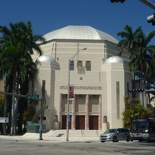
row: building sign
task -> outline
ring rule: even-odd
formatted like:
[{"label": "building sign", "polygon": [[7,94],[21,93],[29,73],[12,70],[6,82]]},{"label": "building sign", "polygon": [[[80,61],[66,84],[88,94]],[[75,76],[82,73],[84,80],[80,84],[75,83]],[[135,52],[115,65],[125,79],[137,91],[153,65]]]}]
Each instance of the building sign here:
[{"label": "building sign", "polygon": [[67,118],[68,122],[72,121],[71,120],[71,118],[69,114],[68,113]]},{"label": "building sign", "polygon": [[[87,90],[102,90],[102,87],[100,86],[74,86],[74,89],[78,89]],[[68,87],[66,86],[60,86],[60,89],[68,89]]]}]

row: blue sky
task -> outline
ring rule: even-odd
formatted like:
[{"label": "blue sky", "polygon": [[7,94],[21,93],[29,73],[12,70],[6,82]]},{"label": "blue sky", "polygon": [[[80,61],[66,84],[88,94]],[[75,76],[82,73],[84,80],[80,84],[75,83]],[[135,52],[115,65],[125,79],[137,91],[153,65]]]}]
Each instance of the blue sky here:
[{"label": "blue sky", "polygon": [[[34,34],[44,35],[49,32],[69,25],[86,25],[90,26],[107,33],[119,40],[122,39],[117,36],[118,32],[122,31],[126,25],[132,26],[134,30],[140,26],[142,26],[143,31],[147,34],[149,32],[155,30],[155,26],[153,26],[146,21],[147,16],[153,14],[154,10],[153,10],[138,0],[127,0],[123,3],[111,3],[110,0],[1,0],[0,9],[0,26],[8,26],[10,22],[14,23],[22,21],[23,22],[31,21],[33,29]],[[155,4],[155,0],[150,0],[151,2]]]}]

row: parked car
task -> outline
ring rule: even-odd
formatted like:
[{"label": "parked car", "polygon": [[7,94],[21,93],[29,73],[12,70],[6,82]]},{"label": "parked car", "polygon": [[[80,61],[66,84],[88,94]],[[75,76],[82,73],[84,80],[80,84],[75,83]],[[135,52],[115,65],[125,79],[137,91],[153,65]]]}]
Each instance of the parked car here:
[{"label": "parked car", "polygon": [[110,141],[116,142],[120,141],[125,140],[128,142],[130,141],[130,133],[128,129],[124,128],[113,128],[115,129],[110,129],[106,130],[103,134],[100,135],[100,140],[101,142]]}]

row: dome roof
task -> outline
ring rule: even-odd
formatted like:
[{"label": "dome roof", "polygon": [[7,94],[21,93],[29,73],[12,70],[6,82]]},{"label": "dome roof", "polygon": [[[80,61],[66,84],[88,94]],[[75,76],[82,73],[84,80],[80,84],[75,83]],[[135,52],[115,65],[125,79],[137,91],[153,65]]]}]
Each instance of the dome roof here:
[{"label": "dome roof", "polygon": [[118,43],[118,42],[115,38],[110,35],[106,33],[96,29],[89,26],[68,26],[64,27],[60,29],[50,32],[43,36],[47,42],[48,41],[55,39],[72,39],[89,40],[107,40],[114,43]]},{"label": "dome roof", "polygon": [[58,66],[58,64],[53,57],[45,55],[40,55],[42,56],[38,57],[35,63],[37,64],[41,64],[45,62],[47,62],[54,66]]},{"label": "dome roof", "polygon": [[105,62],[105,64],[118,63],[124,63],[124,60],[118,56],[111,56],[113,57],[109,57]]}]

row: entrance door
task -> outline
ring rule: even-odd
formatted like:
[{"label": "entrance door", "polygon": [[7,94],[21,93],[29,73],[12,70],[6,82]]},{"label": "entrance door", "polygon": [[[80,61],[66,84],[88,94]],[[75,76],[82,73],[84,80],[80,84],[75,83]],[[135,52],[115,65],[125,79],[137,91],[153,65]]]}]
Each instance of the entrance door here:
[{"label": "entrance door", "polygon": [[76,116],[76,129],[82,129],[80,130],[85,129],[85,116],[79,115],[81,116]]},{"label": "entrance door", "polygon": [[[62,115],[62,129],[66,129],[66,124],[67,120],[66,122],[67,116],[66,115]],[[68,125],[68,128],[71,129],[71,114],[70,116],[70,121]]]},{"label": "entrance door", "polygon": [[89,116],[89,129],[92,130],[98,130],[98,116]]}]

